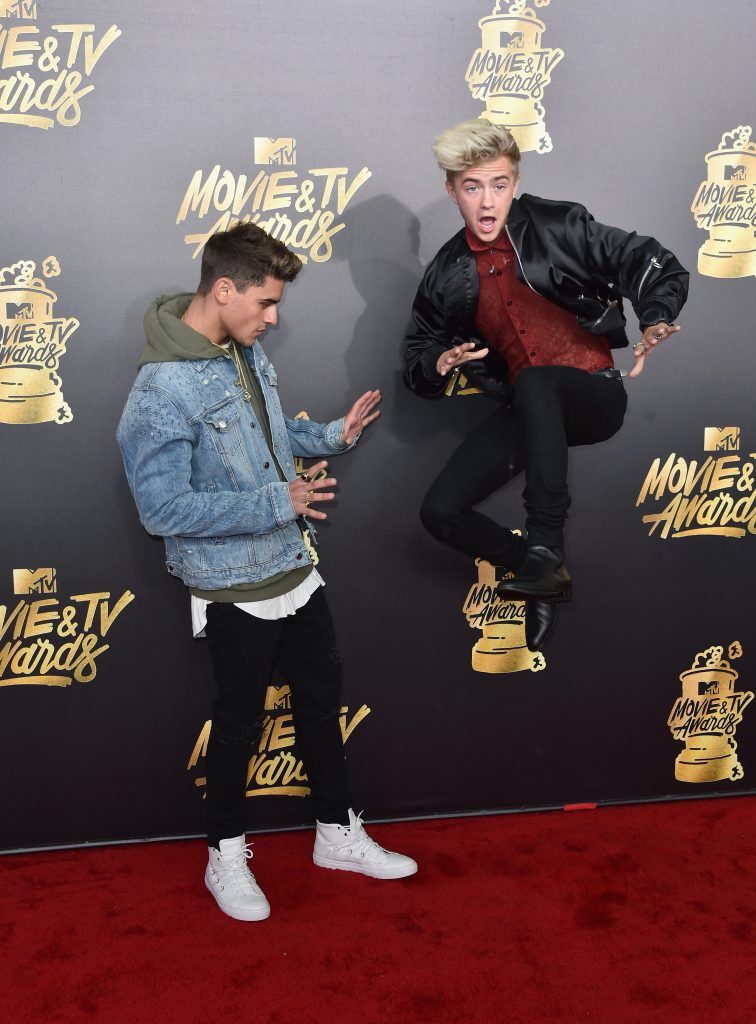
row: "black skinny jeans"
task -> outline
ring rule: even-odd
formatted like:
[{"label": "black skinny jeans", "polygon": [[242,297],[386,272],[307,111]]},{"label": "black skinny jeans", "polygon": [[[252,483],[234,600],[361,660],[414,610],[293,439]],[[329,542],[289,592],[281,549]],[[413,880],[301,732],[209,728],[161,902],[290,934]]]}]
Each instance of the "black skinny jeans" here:
[{"label": "black skinny jeans", "polygon": [[342,668],[331,617],[322,586],[296,614],[275,620],[259,619],[228,603],[215,602],[208,605],[206,631],[217,688],[206,760],[207,782],[206,788],[208,845],[218,848],[220,840],[245,833],[245,799],[247,766],[258,742],[265,714],[264,701],[275,665],[290,688],[297,748],[307,772],[317,819],[323,822],[349,824],[348,810],[351,805],[339,718],[341,703]]},{"label": "black skinny jeans", "polygon": [[512,409],[500,408],[476,426],[459,446],[429,490],[421,508],[421,519],[430,533],[445,544],[474,557],[482,557],[493,564],[514,571],[520,566],[526,541],[475,510],[475,506],[524,470],[527,543],[561,549],[564,545],[563,529],[571,502],[567,484],[568,447],[604,442],[621,428],[628,400],[621,380],[588,373],[572,367],[546,366],[525,368],[517,378]]}]

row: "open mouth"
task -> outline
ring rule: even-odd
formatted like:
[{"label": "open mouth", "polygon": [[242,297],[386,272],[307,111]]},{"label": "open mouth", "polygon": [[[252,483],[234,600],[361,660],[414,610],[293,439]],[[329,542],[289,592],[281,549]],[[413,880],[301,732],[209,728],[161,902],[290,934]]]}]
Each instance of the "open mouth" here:
[{"label": "open mouth", "polygon": [[481,217],[478,223],[483,231],[492,231],[496,224],[496,218],[492,217]]}]

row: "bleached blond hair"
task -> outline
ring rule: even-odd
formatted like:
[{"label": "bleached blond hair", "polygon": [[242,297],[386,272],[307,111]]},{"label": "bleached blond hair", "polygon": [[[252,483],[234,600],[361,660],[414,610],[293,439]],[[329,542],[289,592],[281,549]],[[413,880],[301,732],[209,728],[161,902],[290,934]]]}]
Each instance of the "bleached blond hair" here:
[{"label": "bleached blond hair", "polygon": [[505,127],[496,125],[485,119],[481,118],[464,121],[440,133],[434,142],[433,150],[439,165],[446,173],[447,180],[452,181],[458,172],[480,162],[507,156],[512,161],[519,175],[520,150],[513,136]]}]

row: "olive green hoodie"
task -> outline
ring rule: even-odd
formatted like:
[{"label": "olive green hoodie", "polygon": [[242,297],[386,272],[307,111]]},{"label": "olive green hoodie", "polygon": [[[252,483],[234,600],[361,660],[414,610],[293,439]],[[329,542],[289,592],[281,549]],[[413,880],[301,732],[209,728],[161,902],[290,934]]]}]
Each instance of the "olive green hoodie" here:
[{"label": "olive green hoodie", "polygon": [[224,350],[213,344],[206,337],[183,322],[182,318],[194,297],[194,293],[182,293],[175,295],[160,296],[153,301],[144,317],[144,326],[146,342],[139,361],[139,367],[147,363],[192,360],[203,360],[220,357],[226,354]]}]

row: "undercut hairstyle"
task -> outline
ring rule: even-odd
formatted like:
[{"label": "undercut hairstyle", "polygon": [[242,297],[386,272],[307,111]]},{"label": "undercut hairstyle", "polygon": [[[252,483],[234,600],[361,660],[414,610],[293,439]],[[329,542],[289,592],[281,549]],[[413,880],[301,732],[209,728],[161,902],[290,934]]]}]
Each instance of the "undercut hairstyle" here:
[{"label": "undercut hairstyle", "polygon": [[200,282],[197,291],[199,295],[208,295],[217,279],[228,277],[241,294],[251,286],[262,286],[268,277],[287,282],[293,282],[303,265],[299,257],[278,240],[273,238],[257,225],[250,223],[240,223],[229,230],[212,235],[208,240],[203,251]]},{"label": "undercut hairstyle", "polygon": [[434,143],[433,150],[439,165],[446,173],[446,179],[452,183],[456,173],[481,162],[506,157],[513,163],[517,174],[519,174],[520,150],[513,136],[505,127],[496,125],[485,119],[481,118],[462,122],[440,133]]}]

